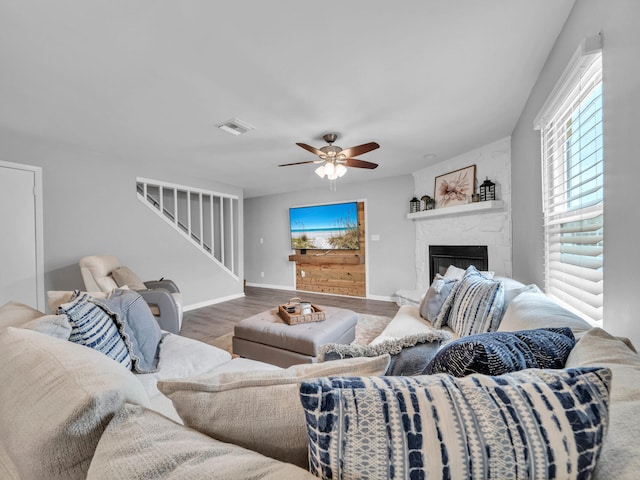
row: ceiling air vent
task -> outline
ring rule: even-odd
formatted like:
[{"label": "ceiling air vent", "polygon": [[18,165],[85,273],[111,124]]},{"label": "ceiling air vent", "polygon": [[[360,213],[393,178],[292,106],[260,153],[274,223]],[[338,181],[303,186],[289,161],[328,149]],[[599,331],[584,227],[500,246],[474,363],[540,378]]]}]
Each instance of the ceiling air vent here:
[{"label": "ceiling air vent", "polygon": [[215,126],[226,132],[237,136],[247,132],[256,128],[249,124],[234,117],[231,119]]}]

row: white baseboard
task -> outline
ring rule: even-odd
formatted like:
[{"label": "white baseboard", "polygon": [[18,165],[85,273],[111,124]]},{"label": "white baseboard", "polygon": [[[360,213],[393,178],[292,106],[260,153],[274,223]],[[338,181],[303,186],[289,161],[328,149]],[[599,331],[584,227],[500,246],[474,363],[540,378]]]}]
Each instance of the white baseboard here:
[{"label": "white baseboard", "polygon": [[395,302],[395,300],[393,297],[389,296],[372,295],[368,295],[366,298],[368,299],[382,301],[391,302]]},{"label": "white baseboard", "polygon": [[184,312],[204,307],[224,302],[235,299],[244,297],[245,296],[244,292],[236,294],[210,300],[193,304],[183,307]]},{"label": "white baseboard", "polygon": [[295,287],[282,285],[275,285],[256,283],[251,282],[247,282],[246,285],[251,287],[264,288],[278,289],[280,290],[295,291]]}]

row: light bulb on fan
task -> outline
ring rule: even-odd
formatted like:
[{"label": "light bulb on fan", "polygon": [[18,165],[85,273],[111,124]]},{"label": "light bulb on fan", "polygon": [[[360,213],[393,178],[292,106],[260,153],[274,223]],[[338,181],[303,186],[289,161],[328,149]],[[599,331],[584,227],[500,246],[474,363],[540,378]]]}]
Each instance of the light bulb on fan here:
[{"label": "light bulb on fan", "polygon": [[342,177],[347,171],[347,169],[344,165],[340,164],[338,164],[335,170],[335,174],[336,173],[338,177]]},{"label": "light bulb on fan", "polygon": [[322,165],[316,169],[315,172],[320,178],[324,178],[325,176],[325,167],[326,166]]},{"label": "light bulb on fan", "polygon": [[329,162],[327,162],[324,166],[324,171],[326,175],[330,177],[334,174],[335,170],[335,166],[333,163]]}]

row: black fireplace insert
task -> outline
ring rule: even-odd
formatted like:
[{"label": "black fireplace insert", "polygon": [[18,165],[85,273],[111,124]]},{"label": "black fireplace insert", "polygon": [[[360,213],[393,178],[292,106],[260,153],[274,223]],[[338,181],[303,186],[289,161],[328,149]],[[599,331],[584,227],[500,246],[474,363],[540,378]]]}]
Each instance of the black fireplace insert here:
[{"label": "black fireplace insert", "polygon": [[470,246],[430,245],[429,250],[430,281],[431,283],[437,273],[444,274],[450,265],[465,269],[473,264],[478,270],[484,271],[488,270],[488,257],[487,246]]}]

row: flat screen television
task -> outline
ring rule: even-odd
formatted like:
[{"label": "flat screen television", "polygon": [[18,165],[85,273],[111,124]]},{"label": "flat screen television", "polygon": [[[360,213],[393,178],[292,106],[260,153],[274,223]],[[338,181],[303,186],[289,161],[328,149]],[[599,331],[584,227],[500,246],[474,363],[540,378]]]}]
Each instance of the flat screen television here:
[{"label": "flat screen television", "polygon": [[356,202],[342,203],[289,208],[291,248],[295,250],[359,250],[359,234],[357,210],[357,201]]}]

